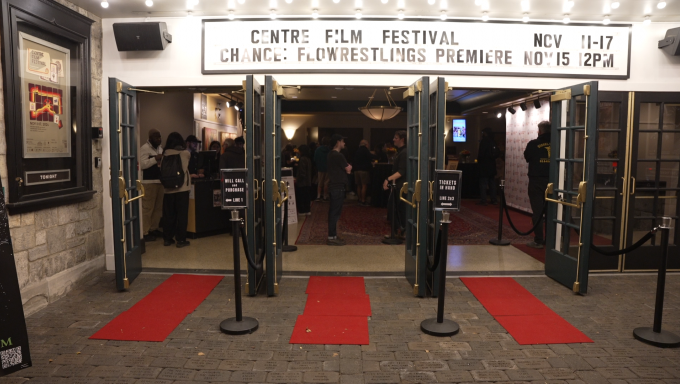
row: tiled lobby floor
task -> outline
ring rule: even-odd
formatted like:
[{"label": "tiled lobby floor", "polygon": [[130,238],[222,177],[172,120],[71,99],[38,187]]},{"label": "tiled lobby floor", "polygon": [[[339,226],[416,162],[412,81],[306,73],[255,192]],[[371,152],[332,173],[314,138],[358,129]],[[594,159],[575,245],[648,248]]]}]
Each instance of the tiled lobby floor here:
[{"label": "tiled lobby floor", "polygon": [[[680,382],[680,349],[657,349],[634,340],[631,333],[635,327],[652,325],[656,277],[652,275],[590,276],[590,294],[581,297],[544,276],[517,278],[518,282],[560,315],[594,340],[593,344],[521,346],[494,320],[458,279],[449,279],[447,284],[446,315],[461,324],[461,333],[448,338],[437,338],[423,334],[419,329],[420,320],[435,316],[436,299],[413,298],[409,284],[403,278],[383,278],[365,279],[373,313],[369,321],[370,344],[365,346],[293,345],[288,343],[298,314],[304,312],[306,278],[283,278],[279,297],[244,297],[244,315],[258,318],[261,327],[251,335],[229,336],[219,332],[219,321],[234,315],[233,280],[226,277],[199,307],[184,320],[166,341],[160,343],[89,340],[90,336],[113,318],[133,305],[169,276],[160,274],[142,274],[132,285],[130,291],[121,293],[115,291],[112,273],[103,273],[27,319],[34,367],[0,379],[0,384],[36,383],[147,384],[240,382],[263,383],[277,382],[382,383],[467,382],[660,384]],[[680,275],[668,275],[663,328],[680,335]]]}]

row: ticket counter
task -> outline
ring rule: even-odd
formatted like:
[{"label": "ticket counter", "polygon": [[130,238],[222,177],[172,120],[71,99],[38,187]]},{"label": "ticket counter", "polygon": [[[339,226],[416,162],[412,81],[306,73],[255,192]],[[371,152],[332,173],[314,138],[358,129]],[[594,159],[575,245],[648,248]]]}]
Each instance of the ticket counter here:
[{"label": "ticket counter", "polygon": [[187,232],[189,237],[195,238],[219,234],[227,232],[229,225],[229,212],[221,209],[220,202],[220,181],[217,179],[192,179],[192,188],[190,193]]}]

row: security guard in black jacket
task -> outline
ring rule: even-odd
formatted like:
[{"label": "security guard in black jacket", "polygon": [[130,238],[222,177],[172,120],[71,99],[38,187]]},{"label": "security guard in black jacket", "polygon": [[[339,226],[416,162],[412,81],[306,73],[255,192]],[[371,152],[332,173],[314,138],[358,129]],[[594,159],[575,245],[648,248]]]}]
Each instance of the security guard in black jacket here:
[{"label": "security guard in black jacket", "polygon": [[[545,243],[543,224],[543,211],[545,191],[548,183],[550,167],[551,147],[551,123],[548,121],[543,121],[538,124],[539,132],[538,138],[533,140],[528,143],[524,152],[524,156],[528,164],[528,175],[529,179],[528,190],[528,194],[533,214],[532,219],[533,224],[537,226],[534,232],[534,241],[527,244],[530,247],[540,249],[544,247]],[[537,225],[538,221],[542,223]]]}]

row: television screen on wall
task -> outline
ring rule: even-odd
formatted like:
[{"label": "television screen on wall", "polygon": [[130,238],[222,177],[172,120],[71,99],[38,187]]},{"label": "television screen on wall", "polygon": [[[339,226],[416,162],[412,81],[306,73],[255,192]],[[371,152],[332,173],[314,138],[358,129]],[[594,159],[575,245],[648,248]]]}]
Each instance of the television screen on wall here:
[{"label": "television screen on wall", "polygon": [[466,119],[452,119],[452,130],[451,132],[453,136],[453,142],[466,142]]}]

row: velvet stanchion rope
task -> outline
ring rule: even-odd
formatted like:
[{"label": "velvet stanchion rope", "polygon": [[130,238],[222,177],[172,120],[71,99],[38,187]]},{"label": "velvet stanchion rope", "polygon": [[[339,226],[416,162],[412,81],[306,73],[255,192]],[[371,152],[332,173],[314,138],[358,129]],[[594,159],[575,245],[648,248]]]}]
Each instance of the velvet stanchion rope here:
[{"label": "velvet stanchion rope", "polygon": [[262,270],[262,262],[267,252],[263,252],[260,258],[257,263],[253,260],[249,253],[248,247],[248,243],[244,224],[241,222],[239,232],[240,232],[242,240],[244,247],[245,256],[248,263],[253,269],[258,270]]},{"label": "velvet stanchion rope", "polygon": [[[506,217],[510,225],[514,232],[521,236],[527,236],[531,234],[537,228],[539,224],[543,225],[543,220],[538,221],[528,232],[520,232],[514,225],[510,217],[508,208],[507,207],[506,203],[505,198],[502,199],[503,203],[503,210],[505,211]],[[545,201],[542,210],[542,214],[545,213],[547,206],[548,201]]]},{"label": "velvet stanchion rope", "polygon": [[[634,244],[626,248],[618,250],[610,251],[606,251],[596,246],[591,242],[590,249],[595,251],[605,256],[618,256],[626,253],[630,253],[640,247],[655,235],[658,230],[658,226],[652,229],[644,236]],[[579,234],[579,230],[573,229],[578,234]]]},{"label": "velvet stanchion rope", "polygon": [[441,240],[440,236],[442,236],[442,228],[441,223],[437,234],[436,239],[435,252],[434,250],[435,256],[432,265],[428,265],[427,267],[430,272],[431,272],[435,271],[438,266],[440,262],[441,244]]}]

